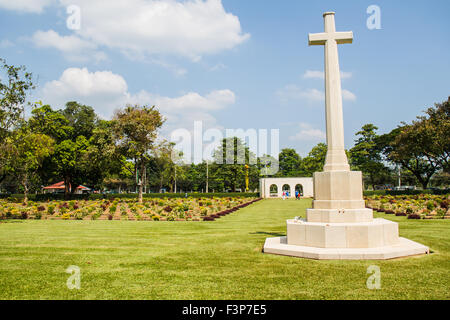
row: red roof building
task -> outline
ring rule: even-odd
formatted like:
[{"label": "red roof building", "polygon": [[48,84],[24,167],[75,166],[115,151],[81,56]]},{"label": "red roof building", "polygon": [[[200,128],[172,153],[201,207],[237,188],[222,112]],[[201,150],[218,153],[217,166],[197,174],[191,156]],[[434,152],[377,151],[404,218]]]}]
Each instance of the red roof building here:
[{"label": "red roof building", "polygon": [[[65,186],[64,181],[60,181],[62,182],[59,182],[49,186],[43,188],[44,193],[64,193],[65,189]],[[80,185],[74,193],[77,194],[81,194],[89,192],[91,189],[87,187]]]}]

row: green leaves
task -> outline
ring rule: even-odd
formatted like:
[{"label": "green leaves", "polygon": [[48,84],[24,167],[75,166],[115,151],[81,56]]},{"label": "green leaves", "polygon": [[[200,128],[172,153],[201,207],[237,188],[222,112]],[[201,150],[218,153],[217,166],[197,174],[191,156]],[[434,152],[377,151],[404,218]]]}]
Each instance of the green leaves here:
[{"label": "green leaves", "polygon": [[139,187],[139,202],[142,202],[142,195],[146,164],[149,160],[148,155],[150,151],[154,150],[154,144],[157,137],[158,130],[163,124],[165,120],[160,113],[155,107],[139,106],[133,106],[129,105],[123,110],[116,111],[112,124],[115,135],[115,142],[120,154],[129,159],[135,159],[138,163],[137,179]]},{"label": "green leaves", "polygon": [[449,172],[450,149],[450,99],[440,104],[436,104],[434,108],[430,108],[425,112],[425,116],[421,116],[410,124],[406,124],[379,138],[384,143],[383,152],[391,162],[400,164],[414,175],[425,189],[426,189],[431,178],[435,173],[440,171]]},{"label": "green leaves", "polygon": [[24,111],[24,103],[25,105],[27,95],[29,91],[35,88],[33,83],[32,74],[26,71],[26,67],[22,66],[17,67],[12,65],[8,65],[5,60],[0,59],[0,71],[5,75],[0,77],[0,143],[2,143],[11,128],[17,124],[20,121]]}]

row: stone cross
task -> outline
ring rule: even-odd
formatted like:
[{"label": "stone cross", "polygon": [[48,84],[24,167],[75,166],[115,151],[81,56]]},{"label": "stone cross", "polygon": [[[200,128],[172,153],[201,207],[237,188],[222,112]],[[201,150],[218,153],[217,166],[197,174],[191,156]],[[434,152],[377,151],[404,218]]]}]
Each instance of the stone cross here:
[{"label": "stone cross", "polygon": [[344,140],[343,112],[342,107],[342,98],[338,50],[337,45],[340,44],[352,43],[353,39],[353,32],[336,32],[335,23],[335,12],[327,12],[323,15],[325,22],[325,33],[309,34],[309,45],[325,45],[325,85],[326,107],[326,123],[327,141],[328,149],[324,168],[324,172],[335,171],[349,171],[350,169],[345,151]]}]

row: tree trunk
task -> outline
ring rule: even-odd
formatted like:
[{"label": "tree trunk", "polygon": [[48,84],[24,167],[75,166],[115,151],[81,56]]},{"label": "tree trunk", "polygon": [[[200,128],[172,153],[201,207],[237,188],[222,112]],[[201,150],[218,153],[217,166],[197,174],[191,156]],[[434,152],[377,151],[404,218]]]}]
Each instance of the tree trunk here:
[{"label": "tree trunk", "polygon": [[144,163],[145,162],[141,161],[141,168],[140,177],[138,177],[139,181],[139,194],[138,198],[139,203],[143,203],[143,177],[144,167]]},{"label": "tree trunk", "polygon": [[425,179],[427,180],[423,180],[419,182],[421,183],[424,190],[426,190],[428,188],[429,180],[431,179]]},{"label": "tree trunk", "polygon": [[66,176],[64,179],[65,190],[65,194],[64,196],[65,200],[67,200],[70,192],[70,178]]},{"label": "tree trunk", "polygon": [[24,188],[24,204],[27,205],[28,205],[28,182],[27,175],[25,174],[22,180],[22,184]]}]

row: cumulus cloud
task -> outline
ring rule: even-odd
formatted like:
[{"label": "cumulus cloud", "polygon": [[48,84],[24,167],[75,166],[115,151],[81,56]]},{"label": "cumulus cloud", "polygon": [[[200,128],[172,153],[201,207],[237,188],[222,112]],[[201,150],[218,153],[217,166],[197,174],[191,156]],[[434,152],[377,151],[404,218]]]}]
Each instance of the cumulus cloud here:
[{"label": "cumulus cloud", "polygon": [[356,101],[356,95],[350,91],[345,89],[344,90],[343,88],[342,93],[343,100],[352,101]]},{"label": "cumulus cloud", "polygon": [[308,70],[304,73],[303,77],[306,79],[324,79],[324,72],[322,71],[318,71]]},{"label": "cumulus cloud", "polygon": [[[308,79],[323,79],[325,78],[324,73],[323,71],[308,70],[303,74],[303,78]],[[347,72],[341,71],[341,79],[348,79],[352,77],[353,76],[352,72]]]},{"label": "cumulus cloud", "polygon": [[[304,89],[296,85],[286,85],[284,88],[277,90],[276,94],[282,102],[286,102],[294,100],[301,101],[305,101],[310,104],[314,104],[318,102],[323,102],[325,99],[325,93],[320,90],[312,88],[308,89]],[[356,101],[356,95],[350,91],[343,89],[342,92],[342,96],[344,101]]]},{"label": "cumulus cloud", "polygon": [[0,0],[0,9],[12,10],[13,11],[32,13],[42,13],[44,8],[55,2],[55,0]]},{"label": "cumulus cloud", "polygon": [[7,39],[2,39],[0,42],[0,48],[6,48],[13,47],[14,45],[14,43]]},{"label": "cumulus cloud", "polygon": [[166,131],[182,128],[191,127],[194,121],[204,121],[206,126],[216,125],[216,120],[212,113],[235,103],[236,98],[234,92],[228,89],[214,90],[204,95],[195,92],[191,92],[175,97],[166,97],[143,90],[134,94],[130,93],[125,79],[120,75],[107,71],[90,72],[87,68],[69,68],[64,71],[59,79],[46,83],[40,93],[42,101],[51,105],[55,108],[61,108],[69,101],[77,101],[84,104],[93,106],[103,118],[110,118],[116,109],[123,107],[127,104],[156,105],[167,118]]},{"label": "cumulus cloud", "polygon": [[326,133],[323,131],[319,129],[314,128],[313,126],[307,123],[299,123],[300,131],[295,134],[295,135],[290,137],[291,142],[292,141],[322,141],[326,139]]},{"label": "cumulus cloud", "polygon": [[35,46],[42,48],[53,48],[63,53],[69,61],[86,61],[94,59],[95,61],[105,60],[106,56],[103,52],[97,51],[97,45],[89,41],[84,40],[74,35],[62,36],[53,30],[46,31],[36,31],[32,37],[32,41]]},{"label": "cumulus cloud", "polygon": [[305,100],[309,102],[315,102],[322,101],[326,98],[322,91],[315,89],[302,89],[301,87],[294,85],[288,85],[283,88],[277,91],[276,93],[281,100],[285,102],[292,100]]},{"label": "cumulus cloud", "polygon": [[[113,1],[101,0],[58,0],[60,6],[78,5],[81,9],[81,28],[75,31],[78,37],[65,37],[49,33],[39,33],[43,36],[48,36],[52,39],[44,43],[59,50],[77,43],[83,46],[104,47],[120,51],[130,58],[137,59],[144,59],[157,55],[167,54],[187,57],[195,62],[200,60],[203,54],[212,54],[231,49],[246,41],[251,35],[242,32],[239,18],[231,13],[226,12],[220,0],[188,0],[184,1],[166,0],[117,0]],[[64,45],[58,43],[55,39],[61,39]],[[10,0],[0,0],[5,3]]]},{"label": "cumulus cloud", "polygon": [[78,68],[70,68],[65,70],[59,79],[47,83],[44,87],[44,94],[54,94],[64,96],[73,95],[83,97],[87,97],[99,94],[119,94],[121,95],[126,93],[128,89],[126,81],[121,76],[108,71],[89,72],[87,68],[80,69]]}]

